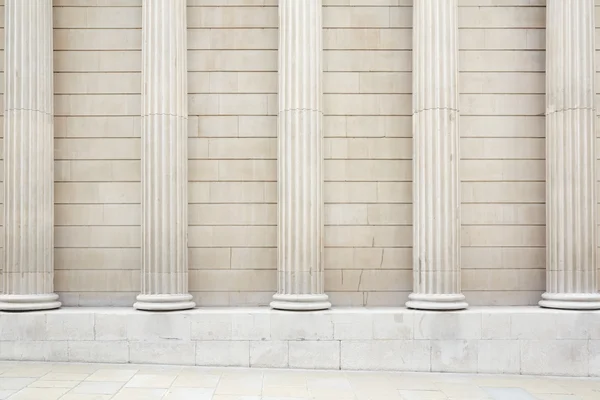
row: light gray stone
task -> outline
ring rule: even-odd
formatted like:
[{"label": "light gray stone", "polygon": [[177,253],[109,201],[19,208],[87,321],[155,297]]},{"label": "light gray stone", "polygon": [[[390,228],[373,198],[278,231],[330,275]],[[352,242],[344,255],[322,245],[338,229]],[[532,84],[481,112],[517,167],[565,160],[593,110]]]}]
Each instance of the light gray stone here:
[{"label": "light gray stone", "polygon": [[130,316],[123,314],[111,314],[108,313],[104,314],[95,314],[95,339],[100,341],[123,340],[128,340],[127,330],[128,320]]},{"label": "light gray stone", "polygon": [[294,368],[319,369],[340,369],[340,341],[289,341],[289,367]]},{"label": "light gray stone", "polygon": [[339,340],[350,340],[373,339],[373,315],[366,313],[354,313],[351,312],[347,313],[331,314],[334,327],[334,339]]},{"label": "light gray stone", "polygon": [[271,315],[271,336],[272,340],[333,340],[334,329],[331,314],[327,313],[308,312],[304,313],[273,312]]},{"label": "light gray stone", "polygon": [[189,315],[180,313],[159,313],[137,312],[129,316],[128,320],[127,331],[128,339],[132,341],[145,341],[158,342],[162,340],[190,340],[191,325]]},{"label": "light gray stone", "polygon": [[196,365],[207,366],[226,366],[249,367],[250,361],[250,356],[249,341],[216,341],[196,341]]},{"label": "light gray stone", "polygon": [[426,340],[385,340],[365,341],[342,341],[341,346],[341,369],[358,370],[364,369],[371,370],[423,371],[430,371],[430,341]]},{"label": "light gray stone", "polygon": [[589,371],[589,365],[588,340],[520,340],[521,368],[521,374],[544,375],[581,376],[587,376]]},{"label": "light gray stone", "polygon": [[129,342],[123,341],[108,341],[104,342],[98,341],[72,341],[68,343],[68,355],[69,361],[86,362],[120,363],[125,363],[129,362]]},{"label": "light gray stone", "polygon": [[80,312],[74,313],[48,313],[46,317],[46,340],[70,341],[83,340],[94,340],[94,315],[91,313]]},{"label": "light gray stone", "polygon": [[478,359],[478,340],[433,340],[431,343],[431,371],[440,372],[458,372],[473,373],[477,371]]},{"label": "light gray stone", "polygon": [[68,355],[68,345],[66,341],[26,341],[6,341],[0,342],[0,359],[5,360],[32,361],[43,361],[64,362],[69,360]]},{"label": "light gray stone", "polygon": [[377,313],[373,314],[373,338],[379,340],[404,340],[413,339],[414,335],[414,319],[415,313],[408,311],[396,313]]},{"label": "light gray stone", "polygon": [[231,332],[231,338],[234,340],[269,340],[271,337],[271,319],[269,313],[234,313],[231,322],[232,327]]},{"label": "light gray stone", "polygon": [[489,312],[485,313],[482,313],[482,339],[511,339],[511,314],[507,313],[493,312]]},{"label": "light gray stone", "polygon": [[[573,338],[579,338],[584,339],[590,336],[586,334],[587,318],[582,319],[586,321],[582,327],[566,327],[565,324],[575,323],[578,318],[573,319],[573,316],[577,317],[577,313],[562,312],[551,310],[542,310],[538,312],[517,313],[511,314],[511,338],[515,339],[530,340],[551,340],[558,339],[560,335],[564,338],[570,338],[567,336],[576,336]],[[573,330],[573,334],[568,332]],[[576,331],[580,331],[579,335]]]},{"label": "light gray stone", "polygon": [[39,312],[37,313],[0,313],[0,340],[7,341],[29,341],[46,340],[46,318],[47,314],[44,312]]},{"label": "light gray stone", "polygon": [[289,350],[287,341],[250,341],[250,366],[253,367],[280,368],[287,367],[289,363],[288,358]]},{"label": "light gray stone", "polygon": [[191,338],[194,340],[232,340],[233,324],[233,313],[207,313],[205,314],[196,314],[191,317]]},{"label": "light gray stone", "polygon": [[150,342],[146,341],[139,342],[135,341],[130,342],[130,363],[160,364],[195,365],[195,347],[196,343],[192,341],[173,341]]},{"label": "light gray stone", "polygon": [[589,350],[588,348],[589,355],[589,375],[595,377],[600,377],[600,340],[589,340]]},{"label": "light gray stone", "polygon": [[443,313],[417,312],[415,315],[414,339],[421,339],[451,340],[468,339],[481,339],[481,330],[482,320],[481,313],[471,312],[447,312]]},{"label": "light gray stone", "polygon": [[499,374],[503,373],[510,374],[518,374],[520,371],[520,344],[518,340],[478,340],[478,367],[477,372],[482,373],[490,373]]}]

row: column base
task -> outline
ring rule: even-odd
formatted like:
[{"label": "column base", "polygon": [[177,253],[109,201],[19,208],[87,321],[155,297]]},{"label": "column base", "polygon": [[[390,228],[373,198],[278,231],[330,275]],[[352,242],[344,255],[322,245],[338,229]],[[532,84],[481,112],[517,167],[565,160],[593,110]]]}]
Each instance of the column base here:
[{"label": "column base", "polygon": [[549,293],[547,292],[542,295],[542,300],[538,303],[540,307],[548,308],[570,310],[593,310],[600,309],[600,293]]},{"label": "column base", "polygon": [[0,296],[0,311],[27,311],[46,310],[61,308],[61,302],[57,300],[60,297],[56,294],[53,293],[49,294],[16,295],[5,294]]},{"label": "column base", "polygon": [[151,311],[174,311],[192,309],[197,305],[192,301],[193,296],[189,294],[141,294],[136,297],[137,302],[133,306],[136,310]]},{"label": "column base", "polygon": [[409,299],[406,303],[407,308],[422,310],[443,311],[460,310],[468,308],[468,304],[465,300],[465,296],[462,294],[429,294],[413,293],[409,295]]},{"label": "column base", "polygon": [[273,300],[269,305],[274,309],[290,311],[310,311],[325,310],[330,308],[331,304],[328,300],[328,296],[325,294],[309,294],[305,295],[289,294],[273,294]]}]

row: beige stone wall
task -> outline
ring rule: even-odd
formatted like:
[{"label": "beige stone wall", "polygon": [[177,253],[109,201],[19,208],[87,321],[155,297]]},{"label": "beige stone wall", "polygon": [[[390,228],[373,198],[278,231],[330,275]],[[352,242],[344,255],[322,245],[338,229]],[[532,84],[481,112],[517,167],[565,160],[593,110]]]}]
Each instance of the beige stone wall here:
[{"label": "beige stone wall", "polygon": [[140,288],[140,142],[141,0],[54,0],[55,139],[55,290],[62,295],[65,304],[130,304]]},{"label": "beige stone wall", "polygon": [[[190,290],[199,305],[242,305],[267,304],[276,288],[276,230],[277,0],[188,0],[189,130],[189,202]],[[411,289],[412,200],[411,187],[411,80],[412,0],[323,0],[324,47],[325,263],[325,285],[334,305],[402,305]],[[56,223],[55,286],[66,305],[131,304],[140,287],[140,139],[141,0],[54,0],[55,90],[55,215]],[[460,0],[460,75],[463,226],[463,288],[470,304],[536,304],[545,286],[545,234],[544,52],[545,0]]]},{"label": "beige stone wall", "polygon": [[461,167],[463,213],[462,244],[463,288],[468,300],[473,304],[537,304],[545,287],[545,125],[544,121],[545,103],[545,1],[517,0],[490,1],[486,0],[462,0],[459,12],[460,39]]}]

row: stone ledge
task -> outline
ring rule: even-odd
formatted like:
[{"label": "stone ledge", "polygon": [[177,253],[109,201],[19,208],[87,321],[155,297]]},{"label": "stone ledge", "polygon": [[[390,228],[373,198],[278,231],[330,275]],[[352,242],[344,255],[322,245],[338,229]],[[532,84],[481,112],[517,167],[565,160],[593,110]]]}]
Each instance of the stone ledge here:
[{"label": "stone ledge", "polygon": [[460,312],[427,312],[397,308],[339,308],[318,312],[293,312],[277,311],[266,308],[201,308],[185,311],[165,313],[150,313],[127,308],[63,308],[59,310],[22,313],[0,312],[0,360],[61,361],[121,363],[147,363],[216,366],[412,371],[580,376],[600,376],[600,311],[575,312],[528,307],[475,307]]}]

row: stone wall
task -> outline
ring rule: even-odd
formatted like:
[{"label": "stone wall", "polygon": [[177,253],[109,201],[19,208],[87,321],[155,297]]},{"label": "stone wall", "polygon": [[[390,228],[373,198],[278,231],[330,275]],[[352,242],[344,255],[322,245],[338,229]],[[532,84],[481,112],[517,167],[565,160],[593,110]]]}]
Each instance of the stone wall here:
[{"label": "stone wall", "polygon": [[[189,132],[189,289],[198,305],[267,305],[276,289],[276,266],[277,0],[188,0]],[[411,95],[412,0],[323,0],[324,66],[325,288],[334,305],[401,306],[412,288]],[[140,289],[140,140],[141,0],[54,0],[55,137],[55,288],[65,305],[131,305]],[[463,291],[471,305],[533,305],[539,300],[545,283],[545,187],[544,96],[545,0],[461,0],[459,12],[460,43],[462,242]]]}]

